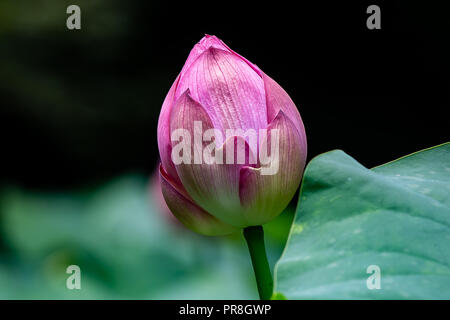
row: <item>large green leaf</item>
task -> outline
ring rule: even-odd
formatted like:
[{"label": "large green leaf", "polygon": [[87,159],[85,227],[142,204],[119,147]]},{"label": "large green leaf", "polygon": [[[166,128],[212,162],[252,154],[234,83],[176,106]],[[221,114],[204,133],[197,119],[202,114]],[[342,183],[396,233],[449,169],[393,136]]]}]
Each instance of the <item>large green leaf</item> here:
[{"label": "large green leaf", "polygon": [[[275,292],[281,293],[289,299],[450,299],[450,142],[439,146],[415,153],[371,170],[367,169],[342,151],[332,151],[321,155],[312,160],[305,171],[296,217],[292,226],[287,246],[276,267],[275,276]],[[366,271],[370,265],[379,266],[381,273],[381,288],[369,290],[366,281],[372,275]]]}]

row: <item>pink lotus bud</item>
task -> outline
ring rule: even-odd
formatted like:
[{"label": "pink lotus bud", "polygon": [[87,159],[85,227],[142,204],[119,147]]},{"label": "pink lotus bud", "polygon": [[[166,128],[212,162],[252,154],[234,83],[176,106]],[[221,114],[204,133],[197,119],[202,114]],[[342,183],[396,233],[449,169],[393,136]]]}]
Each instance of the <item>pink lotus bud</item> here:
[{"label": "pink lotus bud", "polygon": [[193,48],[183,68],[168,93],[163,104],[158,124],[158,144],[161,161],[160,171],[162,192],[170,210],[188,228],[206,235],[223,235],[244,227],[264,224],[279,215],[292,198],[301,180],[305,164],[307,151],[305,130],[298,110],[286,92],[255,65],[233,51],[216,37],[207,35]]}]

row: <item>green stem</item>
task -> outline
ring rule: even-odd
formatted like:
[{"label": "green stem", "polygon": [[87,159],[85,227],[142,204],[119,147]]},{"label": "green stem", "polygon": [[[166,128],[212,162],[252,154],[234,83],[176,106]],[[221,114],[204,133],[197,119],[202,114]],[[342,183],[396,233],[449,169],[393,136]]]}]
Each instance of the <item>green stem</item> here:
[{"label": "green stem", "polygon": [[271,298],[273,290],[273,281],[268,261],[267,259],[264,241],[264,235],[262,226],[252,226],[244,229],[243,233],[247,243],[249,250],[257,284],[259,295],[261,300],[267,300]]}]

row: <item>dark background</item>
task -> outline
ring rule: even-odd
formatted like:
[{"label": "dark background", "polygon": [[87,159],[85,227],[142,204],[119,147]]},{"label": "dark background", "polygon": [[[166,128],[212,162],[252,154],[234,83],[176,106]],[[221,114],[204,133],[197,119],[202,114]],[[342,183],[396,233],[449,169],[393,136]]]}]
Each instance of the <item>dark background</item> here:
[{"label": "dark background", "polygon": [[[0,94],[1,181],[36,188],[65,188],[96,183],[129,171],[152,173],[157,162],[156,125],[162,101],[183,64],[191,48],[205,33],[217,35],[233,49],[256,64],[286,89],[301,112],[308,138],[308,159],[331,149],[342,149],[367,167],[378,165],[412,152],[448,141],[450,123],[449,110],[450,52],[447,46],[450,28],[447,7],[426,1],[415,3],[408,1],[365,1],[349,3],[344,1],[238,2],[209,1],[205,2],[142,1],[33,1],[1,1],[0,8]],[[66,27],[66,7],[71,4],[79,4],[82,12],[82,30],[69,31]],[[381,30],[367,30],[366,25],[366,7],[374,3],[381,7]]]}]

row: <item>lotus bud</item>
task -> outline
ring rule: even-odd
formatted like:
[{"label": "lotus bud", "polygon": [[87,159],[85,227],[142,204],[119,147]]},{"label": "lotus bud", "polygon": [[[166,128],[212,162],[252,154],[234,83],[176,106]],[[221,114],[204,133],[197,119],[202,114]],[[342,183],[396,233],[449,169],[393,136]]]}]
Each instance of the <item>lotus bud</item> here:
[{"label": "lotus bud", "polygon": [[303,122],[294,103],[285,91],[259,68],[232,50],[216,37],[207,35],[192,49],[183,68],[170,89],[163,103],[158,123],[158,146],[161,160],[160,171],[162,193],[170,210],[184,225],[196,232],[207,235],[224,235],[249,226],[261,225],[277,217],[290,202],[301,180],[306,160],[307,144]]}]

